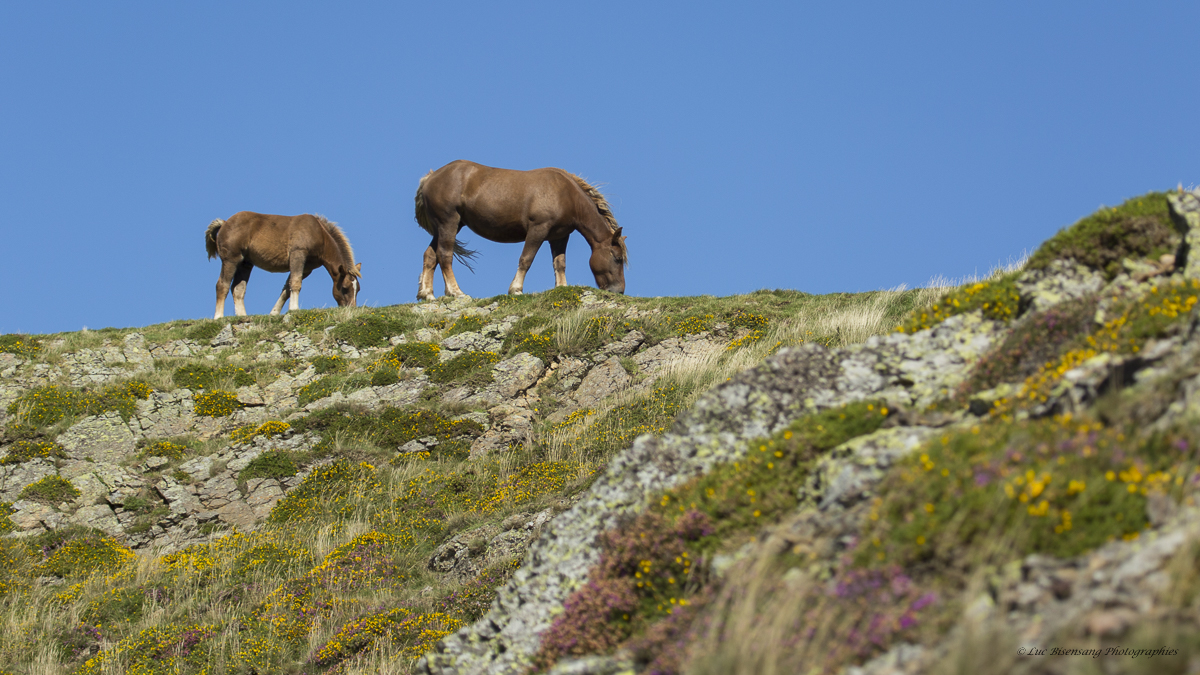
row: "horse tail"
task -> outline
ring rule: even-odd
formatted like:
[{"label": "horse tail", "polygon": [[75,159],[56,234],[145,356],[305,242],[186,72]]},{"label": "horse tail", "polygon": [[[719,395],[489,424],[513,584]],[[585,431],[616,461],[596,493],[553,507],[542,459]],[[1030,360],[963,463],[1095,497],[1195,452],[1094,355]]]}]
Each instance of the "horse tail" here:
[{"label": "horse tail", "polygon": [[[611,232],[615,233],[619,227],[611,208],[603,194],[597,188],[578,175],[566,172],[589,198],[595,206],[599,214],[606,222]],[[619,241],[622,253],[623,263],[628,267],[628,255],[623,236]]]},{"label": "horse tail", "polygon": [[205,240],[206,248],[209,260],[216,257],[218,253],[216,239],[221,227],[227,222],[220,219],[214,219],[209,225],[206,231]]},{"label": "horse tail", "polygon": [[[426,180],[434,171],[430,171],[427,175],[421,178],[415,197],[415,218],[420,227],[436,239],[437,233],[429,218],[423,187]],[[470,271],[474,271],[470,261],[477,256],[478,252],[467,248],[456,238],[454,244],[454,254],[460,263],[467,267]]]}]

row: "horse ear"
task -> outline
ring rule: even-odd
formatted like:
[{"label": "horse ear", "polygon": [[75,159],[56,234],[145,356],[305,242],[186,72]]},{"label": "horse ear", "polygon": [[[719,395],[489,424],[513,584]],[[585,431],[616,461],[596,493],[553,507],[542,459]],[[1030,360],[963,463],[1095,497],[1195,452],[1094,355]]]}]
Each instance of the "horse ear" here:
[{"label": "horse ear", "polygon": [[361,263],[357,263],[353,268],[352,273],[357,277],[361,277]]},{"label": "horse ear", "polygon": [[621,238],[622,228],[618,226],[613,233],[613,242],[619,242]]}]

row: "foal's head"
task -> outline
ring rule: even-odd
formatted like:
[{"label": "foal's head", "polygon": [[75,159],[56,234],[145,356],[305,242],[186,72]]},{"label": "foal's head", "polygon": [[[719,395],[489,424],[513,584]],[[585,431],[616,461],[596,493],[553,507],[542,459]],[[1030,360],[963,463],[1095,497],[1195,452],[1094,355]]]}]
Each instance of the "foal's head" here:
[{"label": "foal's head", "polygon": [[627,251],[624,243],[625,237],[621,236],[622,229],[618,227],[612,234],[611,240],[604,245],[595,247],[589,261],[598,288],[609,291],[623,294],[625,290],[624,269],[627,263]]},{"label": "foal's head", "polygon": [[349,268],[339,265],[337,275],[333,285],[333,296],[339,306],[356,307],[356,296],[360,289],[361,262]]}]

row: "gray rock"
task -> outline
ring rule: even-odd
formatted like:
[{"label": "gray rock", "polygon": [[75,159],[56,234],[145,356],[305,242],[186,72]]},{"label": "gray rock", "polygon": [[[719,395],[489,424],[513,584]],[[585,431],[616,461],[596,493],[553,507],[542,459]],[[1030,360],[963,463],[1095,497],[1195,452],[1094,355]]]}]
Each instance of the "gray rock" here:
[{"label": "gray rock", "polygon": [[171,512],[178,516],[183,516],[189,513],[203,510],[201,502],[187,487],[168,477],[164,477],[155,485],[155,489],[167,503]]},{"label": "gray rock", "polygon": [[59,436],[58,441],[62,446],[67,457],[74,459],[89,459],[99,462],[115,463],[132,454],[135,448],[136,440],[128,425],[117,412],[110,412],[100,415],[88,417],[73,425]]},{"label": "gray rock", "polygon": [[645,340],[645,336],[639,331],[635,331],[630,332],[619,341],[605,346],[601,351],[601,355],[622,356],[628,356],[636,351]]},{"label": "gray rock", "polygon": [[16,511],[8,516],[18,530],[30,530],[43,528],[43,522],[58,515],[57,511],[51,507],[40,503],[26,500],[18,500],[11,505]]},{"label": "gray rock", "polygon": [[583,408],[594,408],[602,399],[615,394],[628,387],[632,379],[620,362],[618,356],[613,356],[592,368],[583,379],[574,394],[575,401]]},{"label": "gray rock", "polygon": [[36,458],[30,461],[14,465],[0,465],[0,501],[16,502],[19,494],[25,487],[46,477],[57,474],[57,469],[52,461],[42,458]]},{"label": "gray rock", "polygon": [[234,335],[232,324],[226,324],[214,338],[210,342],[211,347],[228,347],[237,345],[237,340]]},{"label": "gray rock", "polygon": [[1025,270],[1018,278],[1017,285],[1023,302],[1028,302],[1032,310],[1040,311],[1065,301],[1082,297],[1099,291],[1105,284],[1105,278],[1102,273],[1072,261],[1054,260],[1046,268]]},{"label": "gray rock", "polygon": [[478,405],[486,407],[492,407],[514,398],[536,383],[546,368],[540,359],[525,352],[521,352],[496,364],[492,370],[493,382],[481,391],[466,398],[462,401],[469,405]]},{"label": "gray rock", "polygon": [[1169,193],[1167,197],[1170,207],[1171,218],[1176,227],[1184,237],[1176,257],[1176,266],[1183,271],[1185,278],[1192,279],[1200,278],[1200,195],[1195,191],[1183,191],[1176,193]]},{"label": "gray rock", "polygon": [[86,527],[98,529],[110,535],[121,535],[123,531],[116,515],[107,504],[96,504],[79,508],[70,518],[70,522]]},{"label": "gray rock", "polygon": [[492,422],[488,429],[472,443],[469,456],[472,459],[479,459],[493,452],[506,451],[514,447],[523,445],[533,437],[533,421],[534,413],[528,409],[510,405],[498,405],[489,410]]},{"label": "gray rock", "polygon": [[194,481],[205,481],[209,479],[212,473],[214,462],[214,458],[207,456],[200,456],[187,461],[179,466],[179,470],[186,472]]}]

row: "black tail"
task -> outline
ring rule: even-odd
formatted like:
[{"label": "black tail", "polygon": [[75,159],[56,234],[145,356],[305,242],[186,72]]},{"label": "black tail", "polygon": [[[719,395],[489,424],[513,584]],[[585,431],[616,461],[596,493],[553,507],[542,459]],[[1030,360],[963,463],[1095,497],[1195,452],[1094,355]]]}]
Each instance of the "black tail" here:
[{"label": "black tail", "polygon": [[216,239],[221,228],[227,221],[216,219],[211,222],[206,231],[205,238],[206,249],[209,260],[217,256],[217,246]]},{"label": "black tail", "polygon": [[[429,220],[423,190],[424,181],[428,177],[428,173],[420,182],[415,197],[415,218],[420,227],[432,236],[437,237],[437,233]],[[454,245],[454,254],[458,261],[473,272],[473,267],[470,261],[477,256],[479,252],[466,248],[456,237]]]}]

